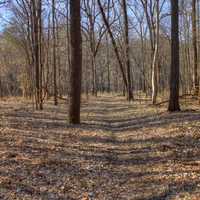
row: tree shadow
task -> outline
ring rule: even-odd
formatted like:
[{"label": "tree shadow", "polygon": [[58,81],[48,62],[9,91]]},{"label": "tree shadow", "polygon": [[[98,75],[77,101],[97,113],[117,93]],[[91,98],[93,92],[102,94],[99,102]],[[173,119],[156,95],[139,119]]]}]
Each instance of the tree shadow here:
[{"label": "tree shadow", "polygon": [[83,121],[82,126],[83,129],[88,129],[86,128],[93,129],[100,129],[115,132],[115,133],[125,131],[132,131],[141,129],[146,128],[154,128],[163,127],[167,126],[171,124],[181,125],[186,122],[192,122],[199,121],[200,119],[200,112],[196,111],[197,112],[184,111],[186,112],[172,113],[163,113],[145,116],[126,119],[100,119],[99,117],[97,121],[93,118],[92,122],[88,121]]},{"label": "tree shadow", "polygon": [[[22,108],[14,111],[12,109],[4,115],[9,121],[4,125],[9,128],[0,139],[0,178],[8,176],[12,183],[26,182],[30,184],[21,185],[21,193],[25,195],[35,195],[37,200],[43,195],[48,200],[48,196],[55,195],[53,199],[78,199],[83,192],[93,192],[95,199],[113,199],[156,200],[173,199],[173,196],[183,193],[187,193],[192,194],[200,190],[199,186],[200,160],[200,142],[199,137],[182,133],[178,134],[174,129],[168,131],[165,137],[154,135],[146,137],[136,137],[134,130],[139,131],[142,136],[144,127],[146,130],[161,128],[167,128],[172,125],[176,127],[181,126],[187,122],[195,122],[200,120],[200,111],[187,111],[176,113],[168,113],[160,111],[157,113],[140,116],[133,109],[138,109],[136,105],[131,105],[110,99],[101,99],[96,102],[84,104],[83,110],[83,124],[76,126],[69,126],[65,117],[66,111],[58,109],[61,114],[54,114],[54,109],[41,112],[34,112]],[[64,182],[66,188],[66,192],[59,196],[57,191],[53,192],[54,188],[59,189]],[[49,187],[49,191],[41,191],[39,187]],[[14,192],[16,188],[9,187],[8,192]],[[85,117],[87,112],[91,112],[95,115]],[[126,131],[132,134],[127,137],[120,137],[118,136],[128,135]],[[120,114],[130,110],[129,113],[122,116]],[[196,129],[198,133],[199,128],[197,124]],[[6,185],[0,185],[0,189]],[[119,116],[114,113],[119,112]],[[77,134],[76,130],[81,132]],[[130,117],[133,112],[134,116]],[[30,186],[34,183],[34,187]]]},{"label": "tree shadow", "polygon": [[[2,158],[0,162],[0,177],[5,176],[9,176],[13,183],[16,182],[22,193],[28,195],[37,195],[38,198],[42,196],[48,199],[49,196],[55,195],[53,199],[65,199],[69,193],[69,189],[62,195],[48,191],[42,193],[38,187],[60,188],[56,184],[63,183],[62,178],[65,177],[70,181],[65,182],[67,188],[75,186],[76,190],[80,190],[79,195],[85,192],[92,191],[96,199],[101,199],[101,192],[104,191],[103,195],[107,199],[124,199],[147,200],[170,199],[170,196],[186,192],[192,193],[199,189],[199,182],[198,175],[195,179],[183,178],[177,181],[176,177],[188,173],[188,177],[193,174],[199,174],[200,168],[191,169],[195,162],[200,160],[200,141],[191,136],[179,136],[160,138],[162,137],[154,137],[146,139],[138,139],[121,140],[114,136],[110,140],[109,136],[103,139],[101,135],[97,136],[77,136],[75,145],[67,139],[62,140],[55,139],[52,143],[51,139],[47,144],[39,135],[33,135],[41,140],[37,142],[30,137],[23,138],[23,141],[19,144],[14,141],[5,141],[0,144],[1,150],[4,144],[10,153]],[[25,172],[27,181],[34,180],[34,184],[38,183],[33,188],[29,185],[21,185],[17,182]],[[185,166],[191,165],[191,168],[186,167],[185,170],[177,168],[171,171],[167,170],[169,165],[181,165]],[[7,173],[2,169],[9,169]],[[16,190],[11,187],[9,191]],[[49,132],[47,136],[54,133]],[[136,196],[131,197],[135,192]],[[162,186],[163,190],[158,190]],[[128,193],[132,190],[133,194]],[[170,176],[169,180],[165,178]],[[151,189],[152,193],[148,194]]]}]

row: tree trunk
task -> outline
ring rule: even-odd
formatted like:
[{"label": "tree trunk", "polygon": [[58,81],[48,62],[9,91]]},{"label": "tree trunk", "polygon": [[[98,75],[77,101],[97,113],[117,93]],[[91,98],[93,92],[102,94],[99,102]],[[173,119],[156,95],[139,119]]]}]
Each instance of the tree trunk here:
[{"label": "tree trunk", "polygon": [[32,16],[32,31],[33,55],[33,60],[35,71],[35,99],[36,109],[39,109],[40,99],[40,67],[39,50],[39,29],[38,24],[39,26],[38,19],[38,4],[36,4],[35,0],[33,0],[32,2],[31,0]]},{"label": "tree trunk", "polygon": [[80,115],[81,95],[81,86],[82,66],[82,46],[81,31],[81,27],[80,0],[70,0],[70,17],[71,21],[70,26],[70,32],[71,36],[70,40],[71,46],[71,61],[70,80],[70,84],[69,105],[69,123],[72,124],[79,124],[80,122]]},{"label": "tree trunk", "polygon": [[43,55],[44,57],[43,52],[42,45],[43,47],[42,40],[42,32],[43,34],[42,29],[42,0],[39,0],[38,5],[38,31],[39,37],[38,35],[39,51],[38,49],[39,53],[39,86],[40,84],[39,93],[40,93],[39,96],[39,106],[40,110],[43,110]]},{"label": "tree trunk", "polygon": [[170,82],[170,97],[169,101],[168,110],[172,112],[176,111],[180,111],[179,100],[179,56],[179,9],[178,0],[171,0],[171,44],[171,63]]},{"label": "tree trunk", "polygon": [[58,97],[57,84],[57,70],[56,55],[56,35],[55,30],[56,32],[55,27],[56,29],[55,24],[55,0],[52,0],[52,20],[53,26],[52,30],[53,38],[53,72],[54,74],[53,78],[54,84],[54,105],[58,105],[58,100],[57,95]]},{"label": "tree trunk", "polygon": [[128,86],[128,84],[126,76],[124,71],[123,64],[120,58],[120,54],[118,50],[117,44],[114,37],[109,24],[107,18],[106,20],[106,16],[102,5],[100,0],[97,0],[98,4],[103,20],[108,31],[108,33],[110,37],[114,50],[117,60],[119,64],[120,69],[122,76],[124,84],[127,90]]},{"label": "tree trunk", "polygon": [[192,0],[192,32],[193,48],[193,60],[194,64],[193,68],[194,66],[193,73],[193,89],[194,95],[198,95],[199,90],[198,75],[198,74],[197,70],[198,66],[197,43],[197,23],[196,16],[197,18],[196,9],[196,0]]},{"label": "tree trunk", "polygon": [[131,78],[130,61],[130,57],[129,52],[130,52],[129,35],[129,28],[128,17],[127,8],[127,4],[126,0],[122,0],[123,13],[124,17],[124,24],[125,40],[125,57],[127,72],[127,85],[128,83],[127,92],[127,97],[128,101],[132,101],[133,99],[133,95],[131,82]]},{"label": "tree trunk", "polygon": [[156,0],[156,38],[154,52],[153,60],[152,65],[152,104],[156,104],[158,89],[158,75],[157,77],[158,73],[157,74],[158,70],[158,62],[159,56],[158,52],[159,46],[159,26],[160,22],[159,18],[159,14],[160,10],[159,12],[160,7],[159,4],[159,0]]},{"label": "tree trunk", "polygon": [[108,35],[106,35],[106,58],[107,72],[107,92],[110,93],[111,88],[110,84],[111,86],[110,81],[110,55],[109,44]]}]

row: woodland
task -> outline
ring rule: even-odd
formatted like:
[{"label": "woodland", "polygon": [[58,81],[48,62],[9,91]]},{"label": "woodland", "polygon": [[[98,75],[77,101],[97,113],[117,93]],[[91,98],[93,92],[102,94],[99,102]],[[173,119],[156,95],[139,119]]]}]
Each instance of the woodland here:
[{"label": "woodland", "polygon": [[200,55],[200,0],[0,0],[0,200],[189,200],[200,200]]}]

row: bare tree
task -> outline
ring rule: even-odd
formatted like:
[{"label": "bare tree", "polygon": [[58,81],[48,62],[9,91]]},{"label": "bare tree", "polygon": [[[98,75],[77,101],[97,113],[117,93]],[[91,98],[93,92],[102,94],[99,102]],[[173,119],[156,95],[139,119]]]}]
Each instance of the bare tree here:
[{"label": "bare tree", "polygon": [[[98,2],[99,8],[101,12],[103,21],[105,24],[113,46],[116,57],[119,65],[123,80],[125,87],[127,91],[131,88],[129,86],[128,88],[128,83],[125,72],[124,71],[123,63],[120,57],[120,55],[118,47],[115,39],[111,29],[110,24],[109,24],[101,2],[100,0],[96,1]],[[129,93],[128,91],[127,93]]]}]

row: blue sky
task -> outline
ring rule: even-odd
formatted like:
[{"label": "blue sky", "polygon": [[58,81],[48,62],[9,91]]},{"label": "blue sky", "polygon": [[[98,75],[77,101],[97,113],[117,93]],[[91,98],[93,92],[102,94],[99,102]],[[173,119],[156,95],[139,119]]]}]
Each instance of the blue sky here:
[{"label": "blue sky", "polygon": [[[5,28],[8,23],[9,25],[9,20],[11,17],[11,12],[9,11],[9,7],[8,5],[6,6],[0,6],[0,32],[2,32],[4,28]],[[130,19],[133,23],[135,20],[134,21],[135,17],[132,15],[134,14],[130,12],[130,15],[128,15],[133,17],[130,17]],[[165,11],[163,12],[168,12],[169,10],[169,8],[167,4],[166,4],[163,10]],[[169,19],[164,19],[162,22],[166,23]],[[5,0],[0,0],[0,3],[4,1]],[[160,1],[162,2],[164,0]],[[168,0],[165,1],[168,2]],[[137,0],[136,2],[138,3]]]},{"label": "blue sky", "polygon": [[[11,11],[10,13],[9,9],[7,5],[3,6],[0,6],[0,31],[2,31],[5,27],[7,23],[8,25],[9,21],[9,20],[11,16]],[[2,0],[0,0],[1,3]]]}]

